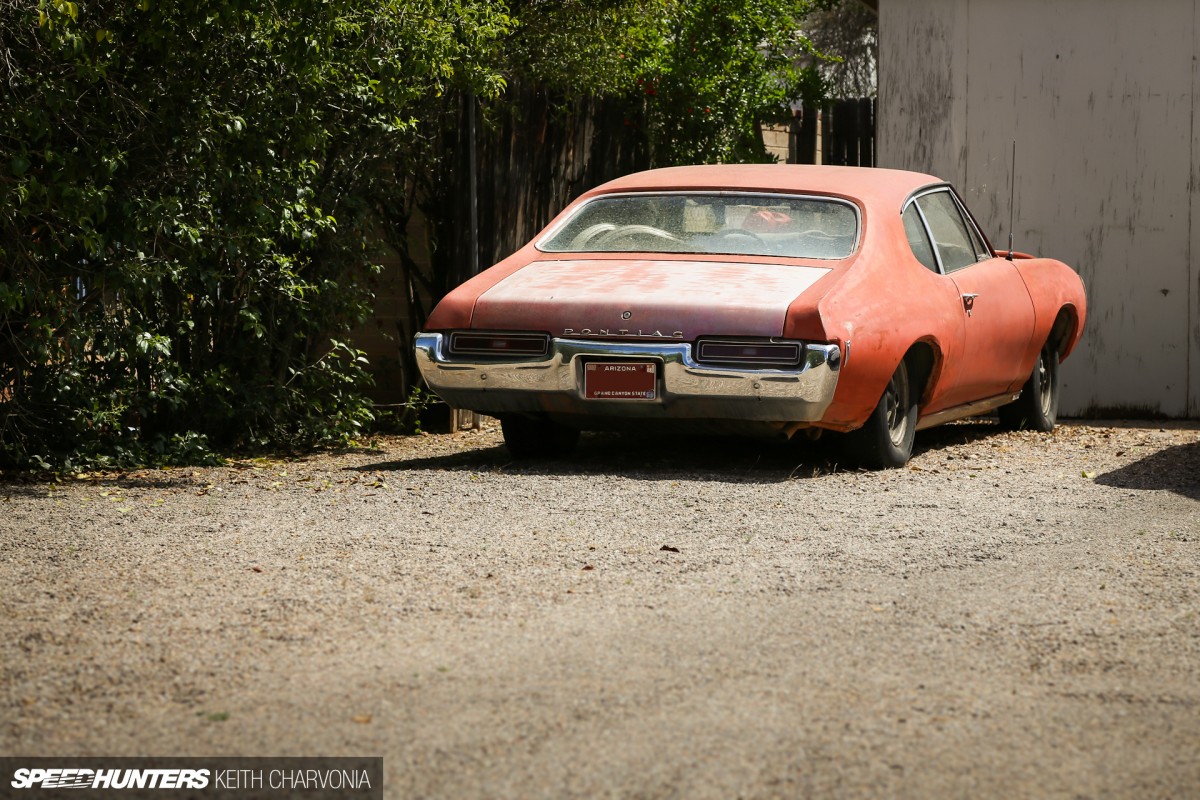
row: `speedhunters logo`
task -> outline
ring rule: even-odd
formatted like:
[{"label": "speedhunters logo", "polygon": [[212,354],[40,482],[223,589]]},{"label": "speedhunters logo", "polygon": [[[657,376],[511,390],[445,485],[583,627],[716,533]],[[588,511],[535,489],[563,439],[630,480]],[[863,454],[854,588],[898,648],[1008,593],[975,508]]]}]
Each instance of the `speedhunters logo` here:
[{"label": "speedhunters logo", "polygon": [[63,768],[35,769],[21,768],[14,771],[11,786],[16,789],[42,788],[47,789],[73,788],[116,789],[138,788],[183,789],[205,789],[209,783],[209,770],[205,769],[119,769],[97,770],[82,768]]},{"label": "speedhunters logo", "polygon": [[292,797],[307,800],[383,800],[383,760],[371,757],[185,758],[150,757],[142,758],[5,758],[0,758],[0,796],[33,800],[109,798],[152,798],[173,797],[183,800],[285,800]]}]

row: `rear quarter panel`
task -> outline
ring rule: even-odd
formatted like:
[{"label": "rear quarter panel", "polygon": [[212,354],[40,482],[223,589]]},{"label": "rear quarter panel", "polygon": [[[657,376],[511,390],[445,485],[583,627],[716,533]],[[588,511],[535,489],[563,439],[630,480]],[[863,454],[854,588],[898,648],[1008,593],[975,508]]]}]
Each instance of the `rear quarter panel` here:
[{"label": "rear quarter panel", "polygon": [[475,305],[480,295],[536,258],[537,252],[531,243],[527,245],[495,265],[485,270],[454,289],[439,301],[425,323],[424,329],[430,331],[439,331],[470,328]]},{"label": "rear quarter panel", "polygon": [[847,353],[833,401],[821,425],[841,431],[859,427],[867,420],[904,355],[917,342],[926,342],[935,354],[930,386],[937,387],[941,363],[958,355],[962,317],[957,295],[945,281],[915,260],[905,239],[898,208],[893,212],[863,213],[863,244],[853,263],[813,288],[826,290],[812,301],[813,291],[791,306],[786,335],[802,338],[836,340]]},{"label": "rear quarter panel", "polygon": [[1031,297],[1035,312],[1035,325],[1029,354],[1027,360],[1031,372],[1038,353],[1049,337],[1059,312],[1065,309],[1071,318],[1071,327],[1066,334],[1059,356],[1064,360],[1074,349],[1082,335],[1087,311],[1085,288],[1079,275],[1063,262],[1047,258],[1016,257],[1014,261]]}]

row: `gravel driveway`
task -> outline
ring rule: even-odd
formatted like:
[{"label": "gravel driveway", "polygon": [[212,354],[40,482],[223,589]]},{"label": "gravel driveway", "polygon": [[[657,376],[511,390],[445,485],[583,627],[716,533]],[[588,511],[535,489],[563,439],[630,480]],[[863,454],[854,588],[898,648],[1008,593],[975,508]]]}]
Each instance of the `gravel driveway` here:
[{"label": "gravel driveway", "polygon": [[512,464],[494,426],[472,433],[387,439],[373,449],[288,461],[252,460],[215,468],[91,475],[57,484],[0,484],[0,753],[15,755],[384,755],[388,798],[1198,797],[1200,782],[1200,425],[1068,424],[1052,435],[1004,433],[982,421],[923,432],[909,469],[877,473],[839,471],[824,451],[735,440],[586,436],[570,461]]}]

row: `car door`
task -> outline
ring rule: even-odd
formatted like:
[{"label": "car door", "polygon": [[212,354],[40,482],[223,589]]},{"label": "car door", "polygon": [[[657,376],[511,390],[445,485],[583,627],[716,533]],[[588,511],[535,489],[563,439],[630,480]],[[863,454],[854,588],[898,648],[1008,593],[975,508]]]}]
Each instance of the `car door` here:
[{"label": "car door", "polygon": [[1034,322],[1034,308],[1024,283],[1012,262],[995,256],[949,187],[941,187],[919,196],[914,200],[943,280],[953,285],[963,319],[960,357],[945,367],[944,374],[947,380],[938,405],[947,408],[1000,395],[1021,385],[1025,378],[1022,361],[1026,353]]}]

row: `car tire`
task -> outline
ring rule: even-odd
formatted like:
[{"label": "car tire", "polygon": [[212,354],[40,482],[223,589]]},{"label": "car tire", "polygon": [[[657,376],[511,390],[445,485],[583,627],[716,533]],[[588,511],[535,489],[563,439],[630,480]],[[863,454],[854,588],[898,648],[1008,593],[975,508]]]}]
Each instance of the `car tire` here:
[{"label": "car tire", "polygon": [[1010,430],[1028,429],[1043,432],[1053,431],[1056,425],[1059,402],[1059,356],[1054,346],[1048,343],[1041,351],[1032,373],[1024,385],[1018,399],[999,408],[997,412],[1001,425]]},{"label": "car tire", "polygon": [[847,454],[859,465],[872,469],[885,469],[903,467],[911,458],[916,429],[918,392],[913,384],[907,362],[902,360],[890,380],[874,410],[863,427],[847,434]]},{"label": "car tire", "polygon": [[535,417],[515,415],[502,417],[501,422],[502,431],[505,443],[513,456],[519,459],[557,457],[566,456],[574,450],[580,435],[580,430],[560,425],[545,417]]}]

